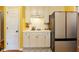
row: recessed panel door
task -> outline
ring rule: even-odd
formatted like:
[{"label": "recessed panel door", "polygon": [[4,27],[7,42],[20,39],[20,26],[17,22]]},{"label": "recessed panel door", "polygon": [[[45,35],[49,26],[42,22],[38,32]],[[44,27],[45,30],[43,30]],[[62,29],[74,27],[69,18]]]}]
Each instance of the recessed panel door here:
[{"label": "recessed panel door", "polygon": [[6,49],[11,50],[15,49],[19,49],[19,7],[9,7],[5,8],[7,9],[6,13],[7,11],[6,18]]}]

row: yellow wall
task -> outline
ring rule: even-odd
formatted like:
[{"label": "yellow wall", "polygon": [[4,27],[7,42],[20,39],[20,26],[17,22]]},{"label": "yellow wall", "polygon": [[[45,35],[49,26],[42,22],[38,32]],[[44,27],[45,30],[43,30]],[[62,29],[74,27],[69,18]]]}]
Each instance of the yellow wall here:
[{"label": "yellow wall", "polygon": [[25,13],[25,7],[23,5],[22,10],[22,14],[23,26],[23,31],[26,30],[26,26],[25,21],[26,23],[25,18],[26,20]]},{"label": "yellow wall", "polygon": [[4,11],[4,6],[0,6],[0,11]]},{"label": "yellow wall", "polygon": [[64,11],[76,11],[76,6],[64,6]]},{"label": "yellow wall", "polygon": [[25,7],[23,6],[21,7],[20,8],[20,48],[23,48],[23,31],[26,30],[25,17],[26,19],[25,14]]},{"label": "yellow wall", "polygon": [[23,7],[20,7],[20,48],[23,48]]}]

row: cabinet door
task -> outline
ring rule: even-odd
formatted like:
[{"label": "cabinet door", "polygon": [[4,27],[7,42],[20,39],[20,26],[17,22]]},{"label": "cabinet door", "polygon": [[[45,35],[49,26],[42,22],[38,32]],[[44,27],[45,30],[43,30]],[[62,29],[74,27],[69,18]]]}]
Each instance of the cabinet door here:
[{"label": "cabinet door", "polygon": [[25,15],[27,24],[28,23],[30,23],[30,19],[31,11],[30,7],[26,7],[25,10]]},{"label": "cabinet door", "polygon": [[31,31],[30,38],[30,45],[28,46],[33,47],[39,47],[37,46],[38,44],[38,40],[37,42],[38,35],[36,33],[32,33]]},{"label": "cabinet door", "polygon": [[44,44],[45,46],[43,47],[50,47],[50,32],[46,32],[45,34],[44,32],[44,37],[45,35],[44,40]]},{"label": "cabinet door", "polygon": [[77,13],[73,12],[68,12],[67,15],[67,38],[76,38],[76,25]]},{"label": "cabinet door", "polygon": [[57,39],[61,38],[59,39],[65,38],[65,12],[55,12],[55,38],[59,38]]},{"label": "cabinet door", "polygon": [[46,7],[35,7],[31,6],[33,7],[26,7],[26,11],[25,9],[26,13],[25,16],[26,14],[26,22],[29,23],[30,23],[30,20],[32,16],[37,16],[37,15],[41,17],[43,17],[43,19],[45,23],[49,23],[49,17],[48,8]]},{"label": "cabinet door", "polygon": [[36,32],[29,34],[31,35],[30,40],[30,46],[33,47],[45,47],[45,38],[44,40],[45,37],[43,33],[39,32],[38,33]]},{"label": "cabinet door", "polygon": [[30,33],[29,32],[25,32],[24,35],[24,47],[29,47],[30,45]]},{"label": "cabinet door", "polygon": [[44,15],[44,21],[45,23],[49,23],[49,12],[48,7],[44,7],[43,11]]},{"label": "cabinet door", "polygon": [[39,37],[38,41],[39,45],[39,47],[45,47],[45,36],[46,38],[45,33],[41,32],[37,34],[39,35]]}]

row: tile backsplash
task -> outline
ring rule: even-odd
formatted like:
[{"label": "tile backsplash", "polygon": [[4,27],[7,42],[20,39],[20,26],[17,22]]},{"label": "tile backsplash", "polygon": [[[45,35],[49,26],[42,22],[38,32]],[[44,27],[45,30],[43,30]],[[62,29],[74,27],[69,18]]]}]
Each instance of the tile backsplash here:
[{"label": "tile backsplash", "polygon": [[44,22],[44,18],[31,18],[31,22],[29,26],[29,29],[42,30],[48,29],[48,24],[45,24]]}]

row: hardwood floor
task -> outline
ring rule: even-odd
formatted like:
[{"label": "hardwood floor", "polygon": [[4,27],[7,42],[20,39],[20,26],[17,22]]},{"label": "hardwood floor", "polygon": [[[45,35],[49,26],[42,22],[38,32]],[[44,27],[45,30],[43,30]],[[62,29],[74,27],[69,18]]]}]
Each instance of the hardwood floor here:
[{"label": "hardwood floor", "polygon": [[4,41],[1,41],[0,44],[0,48],[4,48]]},{"label": "hardwood floor", "polygon": [[0,51],[3,52],[23,52],[19,50],[7,50],[5,51]]},{"label": "hardwood floor", "polygon": [[53,51],[49,48],[24,48],[23,51],[17,50],[5,50],[7,51],[1,50],[0,52],[51,52]]},{"label": "hardwood floor", "polygon": [[4,41],[0,41],[0,51],[4,49]]}]

